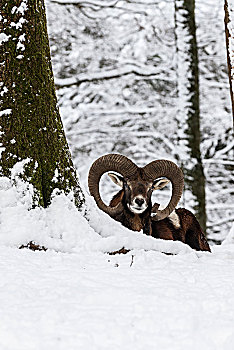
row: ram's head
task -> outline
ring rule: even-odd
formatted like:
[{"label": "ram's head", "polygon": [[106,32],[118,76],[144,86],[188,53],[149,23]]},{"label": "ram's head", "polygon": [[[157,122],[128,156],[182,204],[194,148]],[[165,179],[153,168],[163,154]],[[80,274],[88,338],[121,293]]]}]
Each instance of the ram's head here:
[{"label": "ram's head", "polygon": [[[157,189],[163,188],[168,182],[172,182],[172,193],[171,198],[166,208],[162,210],[157,210],[154,220],[161,220],[167,217],[175,208],[181,197],[183,189],[183,174],[180,168],[173,162],[166,160],[156,160],[143,167],[139,167],[126,157],[118,154],[108,154],[97,159],[93,164],[90,170],[88,182],[90,193],[94,198],[99,208],[114,218],[114,217],[122,212],[126,208],[135,214],[140,214],[152,207],[151,198],[152,192]],[[99,184],[101,176],[106,172],[110,172],[109,175],[112,180],[123,189],[123,193],[122,200],[114,207],[106,205],[101,198],[99,190]],[[117,173],[112,173],[113,171]]]}]

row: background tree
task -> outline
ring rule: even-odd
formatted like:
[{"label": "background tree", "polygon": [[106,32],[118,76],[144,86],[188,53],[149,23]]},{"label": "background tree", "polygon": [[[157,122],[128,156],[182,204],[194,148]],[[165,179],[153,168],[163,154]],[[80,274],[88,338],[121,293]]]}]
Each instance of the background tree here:
[{"label": "background tree", "polygon": [[224,8],[225,12],[225,32],[226,36],[227,56],[228,69],[229,77],[230,91],[232,107],[233,117],[233,129],[234,127],[234,9],[233,2],[231,5],[231,1],[227,0],[225,0]]},{"label": "background tree", "polygon": [[[53,67],[60,110],[74,162],[78,167],[82,185],[87,186],[87,173],[92,162],[101,155],[112,151],[125,154],[141,165],[156,158],[165,158],[178,162],[178,150],[175,146],[175,140],[180,136],[176,116],[178,110],[177,67],[177,57],[175,35],[175,10],[174,1],[162,0],[109,0],[105,1],[91,0],[47,0],[49,31]],[[226,54],[224,37],[223,0],[196,0],[196,31],[199,59],[199,82],[201,143],[200,147],[206,180],[207,231],[209,239],[220,243],[230,230],[233,219],[234,171],[234,155],[233,138],[231,130],[229,85],[227,79]],[[103,196],[108,200],[117,189],[107,179],[102,186]],[[193,211],[194,203],[190,188],[186,184],[184,205]],[[160,202],[165,203],[168,197],[167,188],[158,194]],[[189,160],[190,156],[187,151],[183,156]]]},{"label": "background tree", "polygon": [[193,197],[193,207],[204,231],[206,231],[206,210],[205,187],[205,179],[200,149],[200,144],[201,140],[200,133],[200,103],[199,96],[200,92],[199,83],[198,52],[196,33],[195,14],[195,0],[175,0],[175,8],[176,40],[177,56],[178,110],[176,117],[179,125],[178,142],[179,146],[178,151],[178,157],[184,170],[186,182],[190,189]]},{"label": "background tree", "polygon": [[50,202],[52,193],[55,188],[62,190],[66,193],[73,191],[77,206],[81,207],[84,200],[75,169],[73,165],[60,118],[54,86],[54,82],[51,64],[44,0],[3,0],[0,4],[0,58],[1,62],[0,67],[1,84],[0,89],[1,99],[0,103],[1,113],[1,143],[2,151],[0,163],[1,175],[10,177],[13,166],[19,161],[23,161],[24,167],[22,175],[23,179],[33,185],[35,203],[47,207]]}]

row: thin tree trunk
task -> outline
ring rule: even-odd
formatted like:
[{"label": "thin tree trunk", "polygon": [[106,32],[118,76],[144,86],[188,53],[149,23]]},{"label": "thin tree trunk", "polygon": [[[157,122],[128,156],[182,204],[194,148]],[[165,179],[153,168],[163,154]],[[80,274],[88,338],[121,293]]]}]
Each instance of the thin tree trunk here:
[{"label": "thin tree trunk", "polygon": [[25,160],[25,164],[22,178],[32,184],[35,191],[35,204],[46,207],[50,204],[52,191],[57,188],[67,193],[73,191],[77,206],[81,207],[84,199],[71,158],[58,109],[54,86],[54,81],[51,64],[44,0],[1,0],[0,5],[0,94],[0,114],[1,118],[0,125],[0,139],[2,150],[0,162],[0,175],[10,177],[12,168],[17,162]]},{"label": "thin tree trunk", "polygon": [[[227,59],[228,71],[230,87],[230,91],[232,107],[233,119],[233,129],[234,127],[234,6],[232,6],[230,1],[226,0],[225,0],[224,5],[225,16],[224,20],[225,24],[226,44],[227,50]],[[233,13],[233,17],[231,21],[231,18],[231,10]]]},{"label": "thin tree trunk", "polygon": [[179,129],[179,143],[178,157],[183,167],[185,175],[185,180],[192,194],[193,208],[198,219],[205,233],[206,231],[206,211],[205,188],[205,179],[201,157],[200,146],[200,114],[199,91],[199,79],[198,54],[196,34],[195,13],[195,0],[175,0],[175,11],[177,64],[178,90],[178,110],[177,117]]}]

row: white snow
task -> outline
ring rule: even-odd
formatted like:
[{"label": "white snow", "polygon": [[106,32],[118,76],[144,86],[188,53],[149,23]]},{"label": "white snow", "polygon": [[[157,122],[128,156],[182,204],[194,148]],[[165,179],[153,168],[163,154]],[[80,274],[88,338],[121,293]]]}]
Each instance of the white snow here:
[{"label": "white snow", "polygon": [[58,180],[59,172],[57,168],[56,168],[54,172],[54,176],[52,180],[52,181],[56,183],[57,181],[58,183]]},{"label": "white snow", "polygon": [[[4,95],[4,94],[8,92],[8,88],[5,86],[4,85],[1,92],[0,91],[0,96],[3,97]],[[3,83],[1,84],[3,85]]]},{"label": "white snow", "polygon": [[4,115],[8,115],[12,113],[12,109],[4,109],[6,110],[0,111],[0,117]]},{"label": "white snow", "polygon": [[1,308],[0,345],[2,349],[32,350],[37,349],[137,349],[178,349],[231,350],[233,345],[234,298],[233,285],[230,280],[233,272],[233,250],[221,250],[208,257],[196,258],[192,255],[167,256],[160,253],[139,251],[135,252],[123,256],[110,256],[100,253],[82,253],[78,254],[58,253],[51,251],[44,253],[36,253],[8,248],[0,248],[1,286],[0,292]]},{"label": "white snow", "polygon": [[[180,242],[157,240],[141,233],[130,231],[98,210],[92,198],[86,195],[87,213],[78,212],[72,201],[73,196],[55,195],[50,208],[33,208],[34,188],[20,179],[20,173],[31,160],[27,158],[13,168],[11,179],[0,177],[0,350],[7,350],[99,350],[146,350],[194,350],[232,350],[234,341],[234,226],[221,246],[212,246],[212,253],[194,251],[188,246]],[[145,79],[153,76],[169,85],[176,77],[165,63],[174,60],[167,47],[175,44],[168,39],[168,32],[163,28],[170,19],[167,15],[161,24],[155,15],[157,9],[150,15],[156,19],[155,33],[150,29],[148,22],[136,17],[144,31],[138,43],[138,28],[133,21],[129,22],[129,14],[125,14],[127,22],[131,24],[128,31],[111,18],[113,25],[112,46],[101,45],[102,56],[96,48],[99,39],[95,38],[92,44],[88,35],[84,37],[76,29],[86,27],[79,16],[74,11],[75,7],[66,14],[66,8],[62,7],[60,20],[53,21],[53,25],[60,23],[59,30],[66,36],[62,19],[66,22],[66,16],[75,23],[73,35],[67,35],[71,39],[77,31],[79,40],[70,47],[79,47],[79,62],[88,62],[92,52],[95,59],[91,60],[89,70],[76,69],[78,52],[71,53],[69,66],[79,73],[62,80],[58,73],[55,79],[58,85],[71,85],[84,81],[75,94],[72,89],[62,90],[60,98],[62,106],[69,118],[64,120],[73,145],[77,144],[71,133],[77,137],[82,152],[74,152],[76,159],[82,159],[78,169],[83,172],[82,177],[87,180],[87,170],[94,159],[112,149],[118,152],[128,151],[138,164],[154,159],[155,155],[173,160],[174,142],[161,132],[164,128],[168,134],[173,133],[173,128],[166,124],[164,115],[174,115],[176,109],[165,103],[165,111],[157,100],[158,93],[148,94],[145,84],[137,96],[129,85],[131,73],[143,74]],[[208,209],[225,212],[227,216],[222,215],[222,220],[214,215],[214,222],[225,237],[224,223],[233,217],[232,204],[223,200],[210,202]],[[121,101],[122,88],[112,81],[103,85],[89,87],[85,81],[116,75],[124,75],[128,84],[123,84],[123,94],[131,103]],[[158,66],[156,57],[152,67],[145,62],[142,48],[153,51],[152,56],[160,52],[166,73]],[[215,114],[224,120],[225,114],[219,113],[221,109],[212,107],[214,93],[206,95],[210,112],[207,123],[215,124]],[[231,147],[229,143],[212,158],[204,160],[210,168],[213,162],[232,162],[224,157]],[[99,69],[97,57],[111,55],[120,59],[107,69]],[[24,249],[19,251],[18,246],[26,245],[30,240],[50,249],[45,252],[34,252]],[[12,10],[23,15],[27,8],[27,0]],[[112,255],[106,254],[123,248],[132,250],[124,255]],[[91,0],[94,6],[108,7],[110,2]],[[25,20],[23,16],[18,23],[10,24],[21,30]],[[162,36],[161,46],[155,44],[155,34]],[[130,59],[132,54],[142,62],[136,66]],[[83,123],[78,133],[74,126],[80,118]],[[11,113],[10,108],[0,112],[0,116]],[[123,49],[121,53],[117,52],[116,40]],[[105,33],[108,23],[98,27]],[[67,60],[56,59],[62,70],[62,63]],[[212,188],[213,192],[220,193],[220,187]],[[229,188],[224,187],[222,193],[229,194]],[[164,8],[167,4],[162,2],[157,7]],[[110,104],[106,91],[111,92]],[[182,94],[187,88],[180,85]],[[189,107],[187,100],[182,100],[185,106]],[[126,138],[132,140],[132,144],[126,143]],[[148,3],[141,0],[142,8]],[[24,33],[19,41],[22,46]],[[55,171],[54,182],[59,174]],[[222,80],[219,86],[224,90]],[[69,131],[71,122],[74,129]],[[78,103],[79,113],[75,112]],[[17,59],[25,57],[18,54]],[[53,4],[54,12],[58,9]],[[85,153],[85,146],[90,152]],[[92,103],[85,105],[92,99]]]},{"label": "white snow", "polygon": [[[234,246],[217,247],[212,254],[204,253],[199,257],[193,252],[171,256],[152,251],[135,250],[125,255],[110,256],[101,252],[83,249],[79,252],[65,253],[51,251],[34,253],[27,250],[18,250],[14,248],[0,248],[1,259],[0,264],[0,301],[1,322],[0,333],[0,349],[17,350],[56,349],[124,349],[178,349],[231,350],[233,345],[234,299],[233,271],[234,265]],[[77,239],[83,246],[85,241],[96,240],[96,236],[91,237],[85,232],[81,235],[78,227]],[[56,214],[55,226],[60,222]]]},{"label": "white snow", "polygon": [[15,6],[13,7],[11,12],[12,14],[19,13],[22,15],[24,14],[24,13],[28,8],[27,4],[28,0],[23,0],[20,5],[19,7]]},{"label": "white snow", "polygon": [[[2,153],[3,152],[5,151],[5,147],[0,147],[0,158]],[[0,144],[1,146],[2,144],[3,143]],[[1,136],[1,131],[0,134]]]},{"label": "white snow", "polygon": [[23,0],[17,10],[17,13],[21,13],[23,15],[28,8],[27,4],[28,0]]},{"label": "white snow", "polygon": [[[13,170],[12,180],[0,177],[0,312],[1,316],[0,337],[0,348],[9,350],[74,349],[96,350],[113,349],[169,349],[232,350],[234,336],[234,285],[233,281],[234,261],[234,245],[227,241],[224,245],[212,247],[212,253],[194,251],[186,245],[180,242],[157,240],[141,233],[129,231],[97,209],[93,200],[87,195],[87,220],[78,212],[70,198],[63,195],[55,196],[50,207],[31,209],[32,194],[27,184],[17,177],[29,160],[24,160]],[[26,249],[20,250],[16,248],[27,243],[31,240],[50,248],[45,252],[33,252]],[[125,255],[112,255],[106,254],[124,247],[132,250]],[[166,255],[161,252],[172,253],[176,255]]]},{"label": "white snow", "polygon": [[23,24],[26,22],[26,19],[22,17],[21,17],[17,23],[13,22],[11,22],[11,27],[15,27],[17,29],[22,29]]},{"label": "white snow", "polygon": [[0,45],[2,45],[2,43],[8,41],[8,40],[10,36],[5,34],[6,33],[0,33]]},{"label": "white snow", "polygon": [[12,170],[11,180],[4,177],[0,178],[0,245],[17,247],[30,241],[35,241],[36,243],[58,251],[71,252],[91,251],[95,252],[99,251],[104,252],[119,250],[124,246],[127,249],[140,249],[162,251],[169,253],[181,254],[192,252],[191,248],[179,242],[168,242],[161,240],[156,240],[150,237],[137,232],[133,232],[123,227],[108,216],[97,209],[94,200],[87,196],[86,200],[87,206],[86,220],[81,212],[78,212],[72,201],[73,195],[67,196],[62,194],[55,196],[50,207],[46,209],[39,208],[31,209],[33,206],[34,191],[31,185],[26,183],[21,180],[20,175],[25,165],[29,163],[29,159],[17,163]]},{"label": "white snow", "polygon": [[17,44],[17,50],[19,50],[24,51],[25,49],[25,45],[23,43],[25,40],[25,32],[24,34],[20,35],[18,39],[19,39],[18,43]]},{"label": "white snow", "polygon": [[25,46],[20,42],[18,42],[17,45],[17,50],[25,51],[23,50],[25,50]]}]

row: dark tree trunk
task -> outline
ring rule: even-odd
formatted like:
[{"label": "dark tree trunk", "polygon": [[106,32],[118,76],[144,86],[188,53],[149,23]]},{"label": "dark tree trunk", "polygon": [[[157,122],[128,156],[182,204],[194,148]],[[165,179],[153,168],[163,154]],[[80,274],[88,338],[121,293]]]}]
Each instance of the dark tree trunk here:
[{"label": "dark tree trunk", "polygon": [[[231,10],[230,5],[231,7],[230,2],[227,1],[229,0],[225,0],[224,3],[224,7],[225,15],[224,19],[225,25],[226,43],[227,51],[227,60],[228,70],[230,89],[231,101],[232,105],[233,123],[233,129],[234,127],[234,50],[231,51],[231,41],[232,41],[234,45],[234,39],[233,32],[231,35],[231,29],[230,31],[229,25],[231,24],[230,13]],[[234,29],[234,22],[233,24],[232,23]],[[234,10],[234,5],[233,7],[233,12]]]},{"label": "dark tree trunk", "polygon": [[185,175],[185,180],[193,196],[193,208],[198,219],[205,233],[206,231],[206,211],[205,188],[205,179],[201,157],[200,146],[200,115],[199,92],[199,79],[198,56],[198,52],[196,35],[195,12],[195,0],[175,0],[176,43],[177,47],[178,102],[178,124],[180,129],[179,136],[179,149],[178,156],[183,168]]},{"label": "dark tree trunk", "polygon": [[17,162],[26,160],[22,178],[33,185],[36,195],[38,204],[47,207],[50,203],[52,191],[56,188],[66,193],[73,191],[77,207],[81,207],[84,199],[72,161],[68,145],[65,137],[56,99],[48,39],[44,0],[0,0],[0,13],[1,17],[0,24],[0,43],[0,88],[1,142],[2,152],[0,162],[0,175],[10,177],[12,168]]}]

